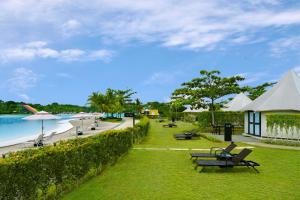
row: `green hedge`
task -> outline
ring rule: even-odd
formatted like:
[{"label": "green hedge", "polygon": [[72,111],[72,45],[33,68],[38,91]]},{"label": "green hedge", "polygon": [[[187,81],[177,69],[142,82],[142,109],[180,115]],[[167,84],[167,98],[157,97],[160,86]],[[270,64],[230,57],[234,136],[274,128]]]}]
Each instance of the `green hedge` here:
[{"label": "green hedge", "polygon": [[[300,114],[295,114],[279,113],[276,113],[272,114],[268,114],[266,115],[267,127],[270,133],[274,131],[274,129],[279,128],[280,131],[285,131],[288,136],[289,131],[292,130],[292,134],[294,135],[299,134],[300,130]],[[275,131],[275,135],[277,132],[278,131]]]},{"label": "green hedge", "polygon": [[[237,125],[243,126],[244,124],[244,113],[242,112],[228,112],[216,111],[214,117],[215,115],[215,124],[222,125],[223,125],[226,123],[231,123]],[[211,112],[205,111],[207,112],[202,112],[197,115],[197,120],[201,129],[204,130],[210,129],[211,127],[212,117]]]},{"label": "green hedge", "polygon": [[81,182],[90,177],[98,174],[109,164],[114,163],[120,156],[124,154],[132,147],[133,143],[139,143],[147,134],[149,123],[148,118],[144,118],[133,128],[129,128],[122,130],[114,130],[105,132],[94,136],[65,141],[53,146],[49,146],[37,149],[32,149],[8,154],[8,158],[0,159],[0,199],[6,200],[15,199],[58,199],[63,193],[72,189]]}]

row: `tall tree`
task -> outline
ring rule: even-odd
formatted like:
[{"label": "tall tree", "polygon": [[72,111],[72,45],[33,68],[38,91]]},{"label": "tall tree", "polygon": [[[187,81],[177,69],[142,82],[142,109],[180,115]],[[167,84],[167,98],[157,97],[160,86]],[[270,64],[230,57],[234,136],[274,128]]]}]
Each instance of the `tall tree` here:
[{"label": "tall tree", "polygon": [[277,82],[267,82],[265,83],[264,83],[255,87],[246,87],[246,92],[247,90],[249,94],[248,95],[251,100],[254,100],[260,96],[264,93],[266,92],[267,88],[268,88],[274,85]]},{"label": "tall tree", "polygon": [[118,113],[124,111],[125,106],[131,102],[131,96],[135,93],[131,89],[127,90],[116,90],[108,88],[104,94],[100,92],[93,92],[88,98],[88,102],[90,106],[94,107],[99,111],[109,113]]},{"label": "tall tree", "polygon": [[195,108],[206,108],[208,107],[211,112],[212,116],[212,124],[215,124],[215,119],[214,115],[216,100],[226,95],[238,93],[242,90],[237,82],[244,80],[244,78],[240,76],[224,77],[220,77],[220,71],[215,70],[211,71],[201,70],[200,73],[200,77],[192,79],[191,81],[182,84],[183,87],[174,91],[173,94],[173,99],[180,99],[184,104],[188,104]]}]

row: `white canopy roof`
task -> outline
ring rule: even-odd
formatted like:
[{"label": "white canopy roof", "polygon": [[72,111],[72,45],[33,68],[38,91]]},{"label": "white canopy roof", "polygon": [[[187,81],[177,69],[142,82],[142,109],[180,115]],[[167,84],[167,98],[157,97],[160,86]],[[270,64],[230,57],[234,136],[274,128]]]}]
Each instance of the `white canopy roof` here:
[{"label": "white canopy roof", "polygon": [[191,107],[188,107],[187,109],[182,112],[189,113],[197,113],[207,111],[209,110],[207,109],[202,108],[198,109],[191,109]]},{"label": "white canopy roof", "polygon": [[273,88],[266,92],[251,103],[242,109],[244,111],[250,110],[257,111],[276,111],[287,110],[300,111],[300,78],[296,73],[295,71],[291,70],[290,69],[283,77]]},{"label": "white canopy roof", "polygon": [[244,107],[248,105],[248,104],[252,102],[252,100],[243,93],[239,93],[241,94],[236,95],[230,102],[225,105],[225,108],[221,109],[224,111],[239,111]]}]

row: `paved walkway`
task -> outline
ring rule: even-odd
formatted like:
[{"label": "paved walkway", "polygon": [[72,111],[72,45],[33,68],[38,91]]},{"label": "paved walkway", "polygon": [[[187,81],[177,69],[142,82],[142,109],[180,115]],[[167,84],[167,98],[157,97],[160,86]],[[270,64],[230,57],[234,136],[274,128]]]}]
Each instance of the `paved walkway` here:
[{"label": "paved walkway", "polygon": [[[237,142],[260,142],[260,140],[252,137],[248,137],[241,135],[232,135],[232,141]],[[224,141],[224,135],[217,135],[209,134],[209,135],[214,137],[222,141]]]},{"label": "paved walkway", "polygon": [[290,146],[276,145],[263,143],[261,142],[243,142],[250,145],[252,145],[262,147],[271,148],[280,149],[295,150],[299,150],[300,152],[300,147]]},{"label": "paved walkway", "polygon": [[[300,150],[300,147],[291,146],[277,145],[269,144],[261,142],[261,140],[253,137],[241,135],[233,135],[232,138],[233,141],[236,142],[240,142],[251,145],[262,147],[270,148],[281,149],[296,150]],[[224,135],[218,135],[208,134],[210,133],[206,134],[209,135],[218,139],[224,141]]]}]

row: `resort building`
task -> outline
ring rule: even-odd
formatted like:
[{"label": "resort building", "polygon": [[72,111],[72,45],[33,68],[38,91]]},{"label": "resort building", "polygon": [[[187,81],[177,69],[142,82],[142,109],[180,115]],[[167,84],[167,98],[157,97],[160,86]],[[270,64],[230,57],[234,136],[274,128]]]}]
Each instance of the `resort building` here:
[{"label": "resort building", "polygon": [[245,133],[259,137],[279,138],[294,139],[300,139],[300,125],[299,119],[300,115],[300,78],[295,71],[291,70],[285,74],[280,81],[269,90],[252,102],[240,110],[245,111]]},{"label": "resort building", "polygon": [[221,109],[224,111],[239,111],[246,106],[252,102],[252,100],[247,96],[243,93],[239,93],[241,94],[236,95],[230,102],[224,105],[224,108]]},{"label": "resort building", "polygon": [[146,109],[142,111],[143,114],[148,116],[152,118],[160,117],[159,116],[159,111],[156,109]]},{"label": "resort building", "polygon": [[189,106],[186,110],[182,111],[185,113],[198,113],[206,111],[210,111],[207,109],[201,108],[197,109],[193,109]]}]

